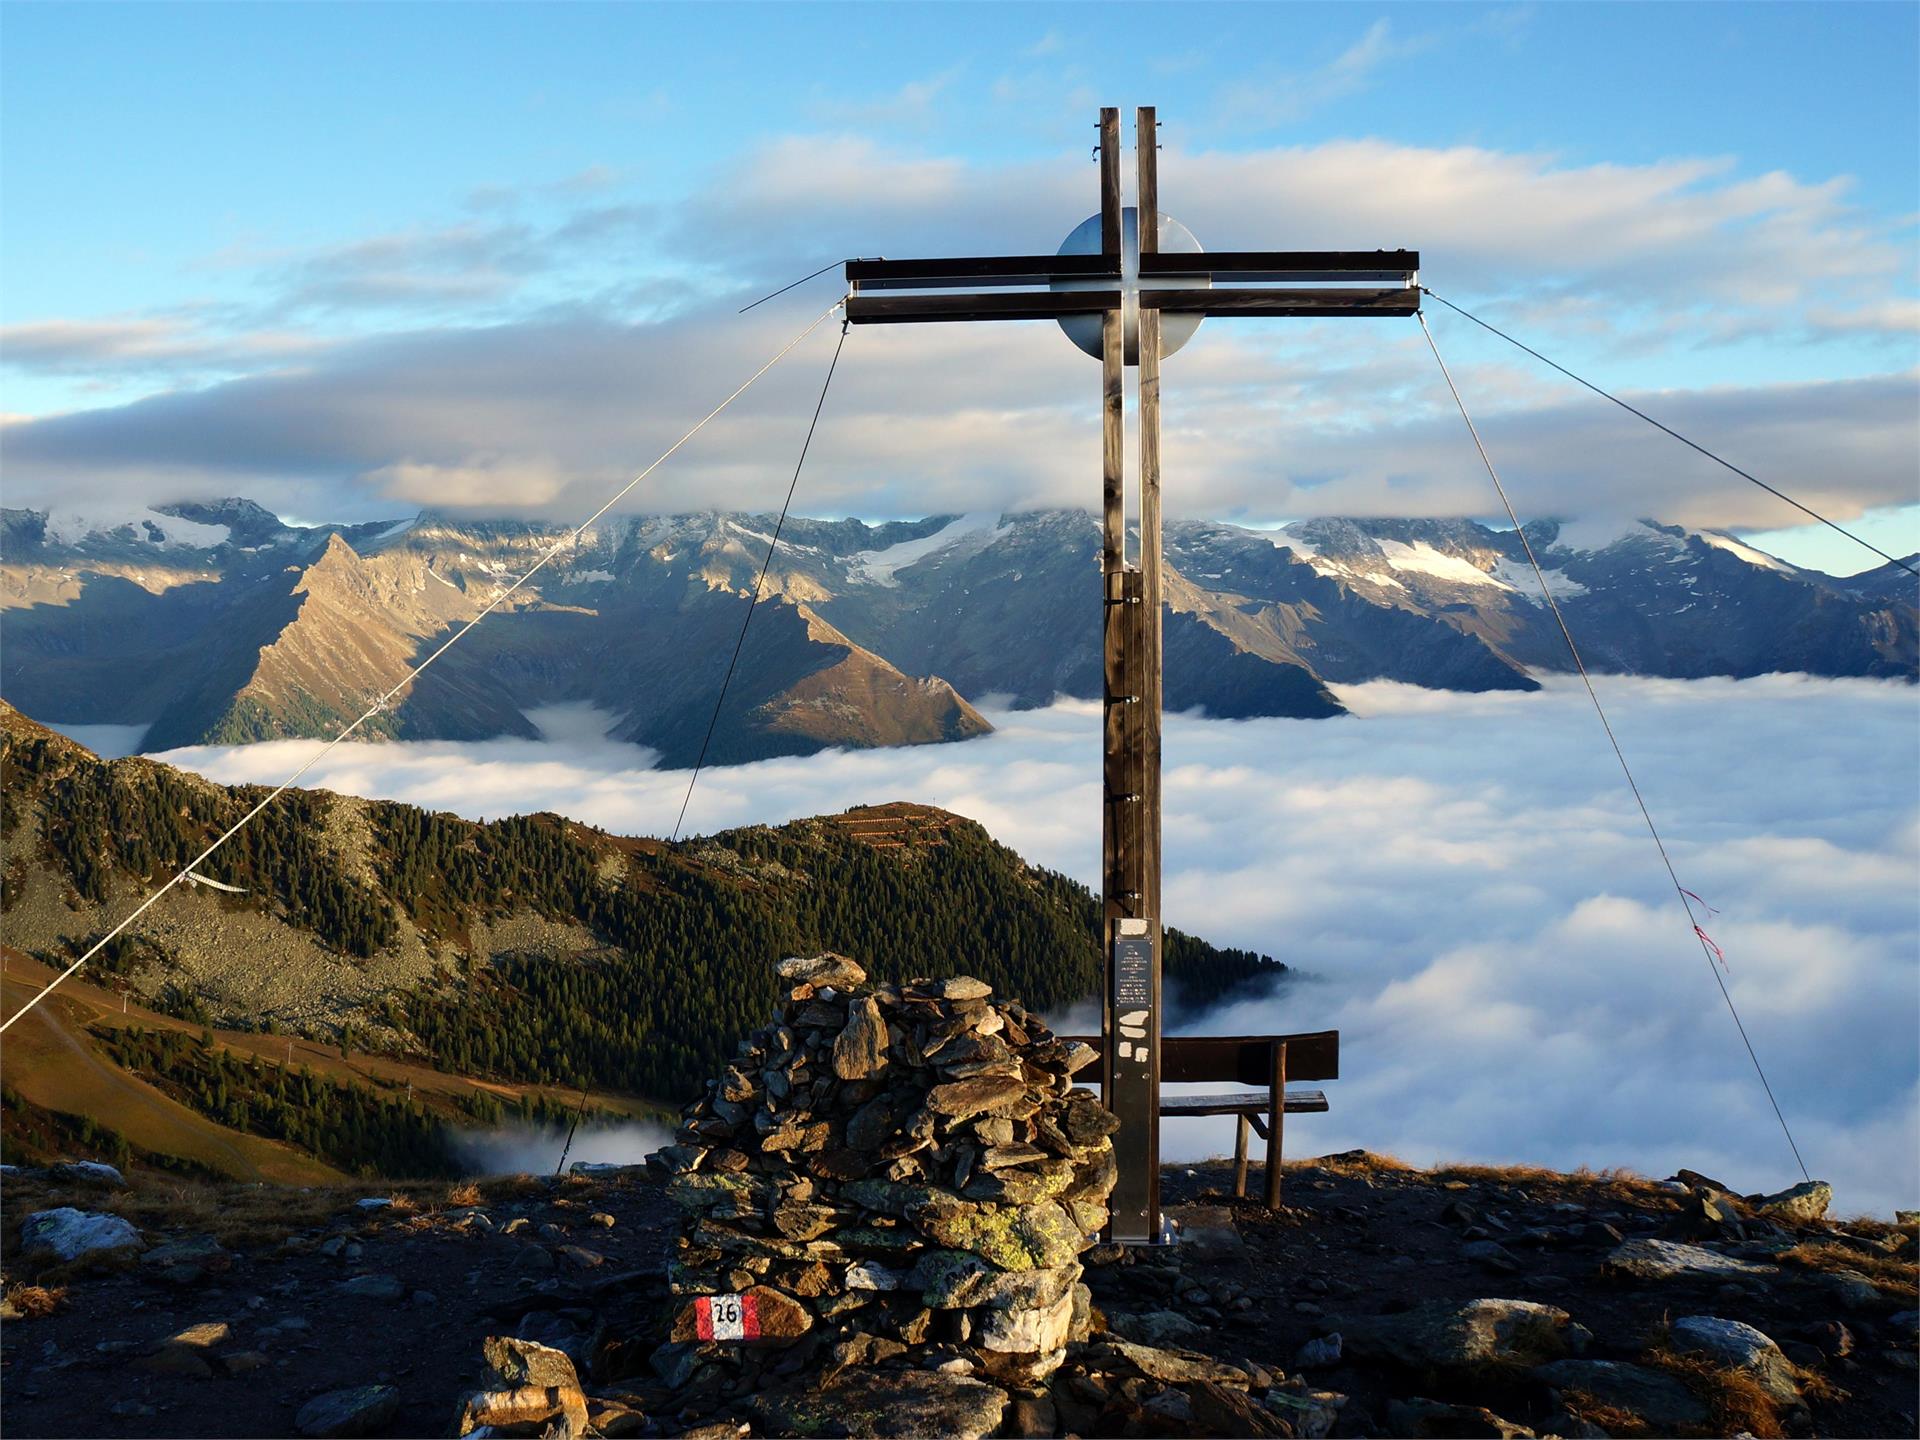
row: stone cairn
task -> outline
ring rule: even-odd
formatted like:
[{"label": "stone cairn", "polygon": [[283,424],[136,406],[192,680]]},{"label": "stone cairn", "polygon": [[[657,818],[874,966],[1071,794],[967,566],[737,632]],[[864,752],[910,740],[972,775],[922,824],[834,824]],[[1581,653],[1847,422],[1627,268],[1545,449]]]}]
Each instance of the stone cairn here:
[{"label": "stone cairn", "polygon": [[736,1059],[685,1111],[676,1142],[649,1158],[682,1213],[667,1274],[677,1308],[670,1338],[653,1356],[654,1367],[671,1387],[751,1384],[764,1371],[869,1364],[952,1348],[954,1375],[980,1371],[1004,1384],[1032,1385],[1060,1365],[1068,1342],[1087,1339],[1091,1308],[1078,1257],[1098,1240],[1117,1173],[1110,1140],[1117,1119],[1071,1077],[1098,1058],[1090,1046],[1057,1038],[1018,1002],[995,1002],[989,985],[970,977],[870,985],[861,966],[841,956],[780,961],[776,971],[788,990],[775,1021],[741,1043]]}]

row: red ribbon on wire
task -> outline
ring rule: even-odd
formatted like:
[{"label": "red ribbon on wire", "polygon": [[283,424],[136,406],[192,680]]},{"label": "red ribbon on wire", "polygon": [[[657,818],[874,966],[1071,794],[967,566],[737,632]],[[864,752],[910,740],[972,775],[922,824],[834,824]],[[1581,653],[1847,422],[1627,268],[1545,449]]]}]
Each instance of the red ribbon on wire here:
[{"label": "red ribbon on wire", "polygon": [[1727,965],[1722,948],[1696,923],[1693,928],[1695,934],[1710,952],[1715,960],[1719,962],[1723,969],[1727,969],[1730,974],[1730,969]]}]

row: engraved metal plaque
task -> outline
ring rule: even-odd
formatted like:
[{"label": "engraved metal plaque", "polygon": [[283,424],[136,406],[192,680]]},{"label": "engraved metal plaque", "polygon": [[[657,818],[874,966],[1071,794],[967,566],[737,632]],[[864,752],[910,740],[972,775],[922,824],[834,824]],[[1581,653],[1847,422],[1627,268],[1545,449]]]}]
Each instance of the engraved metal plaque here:
[{"label": "engraved metal plaque", "polygon": [[[1113,1140],[1119,1177],[1110,1201],[1113,1239],[1127,1243],[1153,1243],[1159,1239],[1154,1213],[1157,1190],[1157,1018],[1154,1013],[1156,958],[1151,926],[1140,925],[1148,934],[1116,934],[1113,943],[1109,1004],[1110,1033],[1107,1037],[1109,1089],[1105,1101],[1122,1122]],[[1136,922],[1123,924],[1125,929],[1135,929]]]}]

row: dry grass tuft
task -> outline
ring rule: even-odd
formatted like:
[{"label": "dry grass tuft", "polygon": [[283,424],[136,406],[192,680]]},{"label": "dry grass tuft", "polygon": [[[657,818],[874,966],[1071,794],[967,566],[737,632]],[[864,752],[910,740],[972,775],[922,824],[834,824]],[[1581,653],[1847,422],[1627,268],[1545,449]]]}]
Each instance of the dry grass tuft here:
[{"label": "dry grass tuft", "polygon": [[1644,1205],[1649,1201],[1671,1199],[1670,1193],[1644,1176],[1625,1168],[1592,1169],[1584,1166],[1572,1172],[1561,1172],[1530,1165],[1497,1166],[1460,1163],[1435,1167],[1431,1175],[1438,1182],[1454,1180],[1493,1185],[1525,1186],[1538,1191],[1575,1198],[1584,1202],[1592,1199],[1595,1192],[1617,1203]]},{"label": "dry grass tuft", "polygon": [[1838,1404],[1851,1400],[1851,1394],[1837,1385],[1823,1372],[1794,1365],[1790,1367],[1805,1399],[1827,1404]]},{"label": "dry grass tuft", "polygon": [[6,1292],[5,1298],[22,1319],[38,1319],[51,1315],[66,1303],[68,1295],[67,1287],[23,1284],[11,1287]]},{"label": "dry grass tuft", "polygon": [[1718,1366],[1702,1355],[1673,1351],[1663,1335],[1648,1349],[1645,1359],[1652,1366],[1673,1375],[1710,1407],[1710,1425],[1698,1434],[1718,1436],[1746,1434],[1761,1440],[1778,1440],[1785,1435],[1777,1403],[1753,1376],[1742,1370]]},{"label": "dry grass tuft", "polygon": [[546,1183],[528,1174],[489,1177],[477,1183],[478,1187],[485,1200],[496,1203],[506,1200],[522,1199],[546,1193]]},{"label": "dry grass tuft", "polygon": [[471,1181],[464,1181],[451,1187],[446,1196],[446,1203],[452,1207],[461,1208],[476,1206],[482,1203],[484,1197],[481,1188]]},{"label": "dry grass tuft", "polygon": [[[1323,1169],[1341,1173],[1410,1173],[1418,1168],[1390,1154],[1355,1149],[1297,1162],[1301,1169]],[[1294,1168],[1295,1162],[1283,1162],[1283,1170]]]},{"label": "dry grass tuft", "polygon": [[1853,1271],[1863,1276],[1883,1294],[1911,1301],[1920,1293],[1920,1270],[1913,1259],[1881,1254],[1832,1241],[1809,1240],[1782,1252],[1778,1258],[1805,1268],[1824,1272]]},{"label": "dry grass tuft", "polygon": [[1633,1412],[1608,1404],[1587,1392],[1571,1388],[1562,1392],[1562,1403],[1570,1414],[1611,1436],[1622,1437],[1634,1437],[1652,1435],[1651,1427],[1639,1416]]}]

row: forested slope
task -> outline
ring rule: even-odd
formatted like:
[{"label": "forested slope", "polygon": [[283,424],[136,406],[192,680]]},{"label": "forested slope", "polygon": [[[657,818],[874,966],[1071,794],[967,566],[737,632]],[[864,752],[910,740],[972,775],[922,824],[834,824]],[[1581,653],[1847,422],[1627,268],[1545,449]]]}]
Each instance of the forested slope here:
[{"label": "forested slope", "polygon": [[[295,790],[282,797],[200,870],[244,895],[176,889],[104,956],[100,968],[157,1005],[218,1023],[319,1033],[353,1032],[357,1043],[426,1057],[440,1069],[507,1080],[582,1082],[675,1101],[696,1089],[772,1002],[771,960],[829,949],[856,956],[878,977],[977,975],[1040,1010],[1058,1010],[1098,990],[1097,900],[1080,884],[1024,862],[971,821],[920,806],[886,806],[669,844],[613,836],[547,813],[482,824],[407,806]],[[142,758],[110,762],[0,707],[7,943],[51,962],[69,957],[259,800],[259,787],[223,787]],[[1170,933],[1167,973],[1179,999],[1202,1004],[1283,970],[1272,959]]]}]

